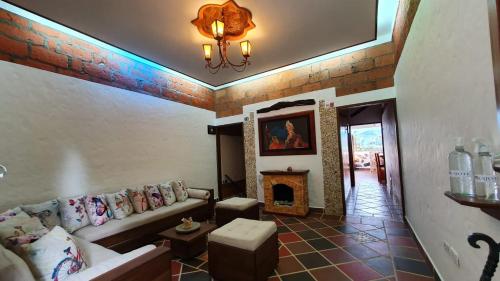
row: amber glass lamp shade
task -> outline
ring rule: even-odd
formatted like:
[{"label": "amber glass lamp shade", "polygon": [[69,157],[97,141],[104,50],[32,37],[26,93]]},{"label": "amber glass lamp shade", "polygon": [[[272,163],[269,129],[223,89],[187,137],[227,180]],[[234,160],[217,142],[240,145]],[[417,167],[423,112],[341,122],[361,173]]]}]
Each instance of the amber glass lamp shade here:
[{"label": "amber glass lamp shade", "polygon": [[242,54],[245,58],[250,57],[251,53],[251,51],[252,47],[250,42],[248,41],[250,40],[247,40],[240,42],[241,52]]},{"label": "amber glass lamp shade", "polygon": [[212,46],[211,44],[203,44],[203,46],[204,56],[205,60],[211,60]]},{"label": "amber glass lamp shade", "polygon": [[211,25],[212,29],[212,33],[215,39],[218,40],[222,39],[224,35],[224,22],[223,22],[219,20],[215,20]]}]

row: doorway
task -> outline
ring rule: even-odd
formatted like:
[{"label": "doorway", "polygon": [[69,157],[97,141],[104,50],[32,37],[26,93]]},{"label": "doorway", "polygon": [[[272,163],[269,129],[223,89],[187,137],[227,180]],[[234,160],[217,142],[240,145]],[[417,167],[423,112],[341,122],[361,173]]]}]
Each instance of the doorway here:
[{"label": "doorway", "polygon": [[231,124],[218,126],[216,130],[217,160],[218,186],[218,195],[220,201],[231,197],[246,197],[246,178],[244,152],[243,123],[235,123]]},{"label": "doorway", "polygon": [[387,218],[401,220],[404,215],[404,206],[403,189],[401,178],[395,99],[377,102],[339,107],[338,112],[340,144],[341,150],[340,154],[343,166],[343,180],[345,211],[346,215]]}]

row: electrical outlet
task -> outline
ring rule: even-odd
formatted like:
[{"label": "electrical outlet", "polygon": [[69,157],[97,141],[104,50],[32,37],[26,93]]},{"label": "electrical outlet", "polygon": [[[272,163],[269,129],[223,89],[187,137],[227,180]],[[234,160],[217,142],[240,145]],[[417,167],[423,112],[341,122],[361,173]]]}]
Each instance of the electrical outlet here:
[{"label": "electrical outlet", "polygon": [[451,257],[453,261],[457,266],[458,267],[460,267],[460,260],[458,252],[451,246],[450,246],[448,242],[444,241],[443,246],[444,249],[447,254]]}]

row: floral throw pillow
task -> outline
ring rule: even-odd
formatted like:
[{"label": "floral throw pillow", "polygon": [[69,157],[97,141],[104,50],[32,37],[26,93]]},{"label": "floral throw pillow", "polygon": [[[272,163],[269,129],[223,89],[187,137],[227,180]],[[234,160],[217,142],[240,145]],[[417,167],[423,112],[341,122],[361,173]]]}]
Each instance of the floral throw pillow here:
[{"label": "floral throw pillow", "polygon": [[83,227],[88,225],[90,222],[85,207],[85,196],[80,196],[76,197],[62,199],[58,199],[61,216],[61,223],[64,228],[70,233],[71,233]]},{"label": "floral throw pillow", "polygon": [[113,214],[116,219],[122,219],[132,214],[134,211],[132,204],[129,199],[128,196],[127,190],[122,190],[120,191],[115,193],[107,194],[105,195],[109,206]]},{"label": "floral throw pillow", "polygon": [[166,206],[169,206],[176,202],[176,196],[173,189],[173,185],[175,185],[175,182],[171,181],[168,181],[170,182],[160,184],[159,183],[158,188],[161,194],[162,195]]},{"label": "floral throw pillow", "polygon": [[97,195],[86,195],[85,205],[87,213],[89,217],[90,221],[94,226],[98,226],[103,224],[113,218],[113,214],[106,201],[104,193]]},{"label": "floral throw pillow", "polygon": [[62,227],[55,226],[50,232],[35,242],[21,246],[19,252],[21,257],[29,264],[34,276],[36,280],[53,281],[63,281],[68,279],[72,275],[84,270],[88,267],[84,258],[84,254],[81,249],[77,247],[71,236]]},{"label": "floral throw pillow", "polygon": [[133,189],[127,189],[128,196],[133,206],[135,211],[140,214],[141,213],[142,213],[148,209],[148,205],[147,200],[144,194],[143,190]]},{"label": "floral throw pillow", "polygon": [[34,216],[39,218],[44,226],[51,229],[56,225],[61,225],[60,217],[59,212],[59,204],[57,200],[50,200],[42,203],[29,205],[25,205],[21,206],[22,210],[29,214],[30,216]]},{"label": "floral throw pillow", "polygon": [[173,186],[176,198],[178,202],[182,202],[187,200],[188,198],[188,194],[186,185],[184,181],[182,180],[177,180]]},{"label": "floral throw pillow", "polygon": [[14,217],[18,214],[22,212],[21,208],[19,207],[17,207],[13,209],[10,209],[2,213],[0,213],[0,222],[2,222],[13,217]]},{"label": "floral throw pillow", "polygon": [[37,217],[31,217],[27,214],[21,211],[20,213],[0,223],[0,242],[6,247],[10,248],[24,243],[28,243],[37,239],[49,231],[43,225]]},{"label": "floral throw pillow", "polygon": [[153,210],[162,207],[164,204],[163,198],[157,186],[153,185],[147,185],[145,186],[144,187],[144,192],[148,201],[149,204]]}]

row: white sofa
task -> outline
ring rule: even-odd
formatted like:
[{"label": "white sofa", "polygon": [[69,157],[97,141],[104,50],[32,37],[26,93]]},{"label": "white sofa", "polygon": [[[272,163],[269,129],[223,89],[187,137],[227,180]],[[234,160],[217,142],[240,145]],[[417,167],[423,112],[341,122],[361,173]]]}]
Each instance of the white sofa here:
[{"label": "white sofa", "polygon": [[[105,248],[94,243],[91,243],[77,237],[73,236],[75,243],[82,249],[88,268],[71,276],[67,281],[87,281],[93,279],[134,259],[154,250],[156,247],[153,245],[148,245],[124,254],[120,254],[114,251]],[[0,280],[19,281],[35,281],[35,278],[32,274],[29,267],[24,260],[14,253],[0,245]]]}]

